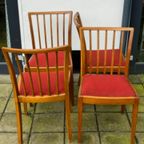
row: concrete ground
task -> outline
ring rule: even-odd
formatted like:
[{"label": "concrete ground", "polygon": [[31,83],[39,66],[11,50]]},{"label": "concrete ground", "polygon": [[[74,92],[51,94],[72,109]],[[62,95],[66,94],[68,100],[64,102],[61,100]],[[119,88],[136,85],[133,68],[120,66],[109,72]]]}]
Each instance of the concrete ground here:
[{"label": "concrete ground", "polygon": [[[131,114],[131,106],[127,106],[124,114],[120,114],[120,106],[102,106],[88,105],[84,107],[83,120],[83,144],[130,144],[130,136]],[[24,144],[68,144],[66,124],[65,125],[64,104],[59,102],[55,103],[38,104],[35,106],[29,108],[29,116],[23,115],[23,134]],[[17,144],[17,135],[16,118],[14,101],[12,93],[12,88],[10,80],[8,75],[0,75],[0,144]],[[137,128],[136,137],[136,144],[144,144],[144,75],[130,75],[129,78],[136,90],[140,98],[140,99]],[[78,74],[74,74],[75,100],[75,105],[71,114],[72,127],[73,131],[73,135],[72,144],[77,144],[77,109],[78,79]]]}]

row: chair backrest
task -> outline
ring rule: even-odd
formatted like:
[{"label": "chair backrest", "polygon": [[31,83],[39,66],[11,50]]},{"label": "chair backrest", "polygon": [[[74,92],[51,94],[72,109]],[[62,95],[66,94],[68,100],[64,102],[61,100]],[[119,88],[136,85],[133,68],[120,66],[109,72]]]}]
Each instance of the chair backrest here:
[{"label": "chair backrest", "polygon": [[[78,33],[79,39],[80,37],[80,28],[83,27],[82,21],[80,16],[79,12],[76,12],[74,15],[74,23],[76,27]],[[86,44],[85,43],[85,38],[83,42],[84,44],[83,43],[85,49],[86,45],[85,47]]]},{"label": "chair backrest", "polygon": [[76,12],[74,15],[74,23],[76,27],[79,37],[80,35],[80,27],[82,27],[83,26],[79,12]]},{"label": "chair backrest", "polygon": [[105,73],[116,74],[124,74],[127,76],[128,74],[130,57],[132,45],[134,29],[133,28],[123,27],[81,27],[80,30],[81,51],[81,76],[86,73],[100,73],[107,74]]},{"label": "chair backrest", "polygon": [[49,48],[66,45],[69,45],[71,49],[71,37],[72,19],[72,11],[50,11],[48,12],[30,12],[28,13],[30,28],[32,43],[32,45],[33,49],[40,48]]},{"label": "chair backrest", "polygon": [[[44,96],[65,95],[66,95],[68,82],[68,46],[63,46],[63,47],[44,49],[37,49],[33,50],[27,49],[4,48],[2,48],[2,51],[4,55],[5,60],[8,66],[9,74],[10,72],[11,80],[13,85],[14,93],[16,100],[20,95],[23,97],[27,98],[28,95],[32,98],[30,99],[36,98],[36,96],[40,96],[38,98],[40,102],[40,98],[47,98]],[[40,66],[39,68],[39,60],[37,57],[38,54],[43,54],[44,57],[45,55],[46,61],[46,66],[44,71]],[[35,67],[30,67],[29,62],[29,55],[35,55],[36,59],[37,66]],[[60,52],[63,51],[65,56],[64,57],[64,61],[63,65],[59,66],[58,53]],[[49,55],[50,53],[54,53],[55,59],[55,65],[51,67],[50,65],[49,67]],[[24,70],[24,67],[27,67],[27,71]],[[62,85],[64,86],[62,88],[61,84]]]}]

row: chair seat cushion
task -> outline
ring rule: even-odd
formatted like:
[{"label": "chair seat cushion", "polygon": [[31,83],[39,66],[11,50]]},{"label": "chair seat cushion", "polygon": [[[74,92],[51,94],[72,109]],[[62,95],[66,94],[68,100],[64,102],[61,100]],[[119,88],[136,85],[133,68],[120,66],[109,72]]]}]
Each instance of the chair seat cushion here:
[{"label": "chair seat cushion", "polygon": [[[48,95],[48,76],[46,72],[40,72],[41,83],[42,87],[42,95]],[[34,95],[40,95],[40,88],[39,84],[38,73],[36,72],[31,72],[32,78],[33,83]],[[26,95],[32,95],[32,89],[30,81],[30,76],[28,72],[24,72],[23,74],[26,90]],[[52,94],[56,94],[56,72],[50,72],[50,92],[51,96]],[[58,76],[59,93],[60,95],[60,93],[64,93],[64,72],[60,71],[58,74],[59,78]],[[19,84],[18,88],[19,92],[20,95],[24,95],[24,86],[22,82],[22,78],[20,76],[19,80]]]},{"label": "chair seat cushion", "polygon": [[[51,67],[52,66],[56,66],[56,53],[54,52],[49,52],[48,55],[49,66]],[[38,61],[39,67],[46,67],[46,58],[45,54],[39,54],[37,55],[38,57]],[[62,51],[58,52],[58,66],[64,66],[64,53],[65,52]],[[36,67],[37,66],[36,61],[36,56],[34,55],[33,54],[29,60],[29,65],[33,67]]]},{"label": "chair seat cushion", "polygon": [[81,87],[81,95],[88,96],[95,96],[112,97],[127,97],[136,96],[135,92],[129,82],[125,76],[121,75],[111,75],[103,74],[98,75],[94,74],[88,74],[84,75],[82,80]]},{"label": "chair seat cushion", "polygon": [[[97,55],[98,51],[97,50],[93,50],[91,53],[92,60],[91,58],[90,60],[90,51],[87,51],[86,61],[88,66],[96,66],[97,64]],[[115,49],[114,52],[114,66],[118,66],[120,61],[120,51],[119,49]],[[112,50],[107,50],[106,57],[106,66],[111,66],[112,60]],[[104,61],[105,57],[104,59],[105,55],[105,50],[99,50],[99,64],[97,65],[102,66],[104,66]],[[124,57],[122,57],[121,60],[121,66],[124,66],[126,63],[124,59]]]}]

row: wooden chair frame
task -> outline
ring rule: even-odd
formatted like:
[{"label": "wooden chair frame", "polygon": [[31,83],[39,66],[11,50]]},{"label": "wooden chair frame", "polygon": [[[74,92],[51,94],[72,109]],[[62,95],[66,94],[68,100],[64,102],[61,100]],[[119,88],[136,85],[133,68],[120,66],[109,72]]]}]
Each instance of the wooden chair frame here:
[{"label": "wooden chair frame", "polygon": [[[82,21],[80,16],[79,12],[76,12],[74,15],[74,22],[78,33],[79,39],[80,37],[80,28],[83,27]],[[83,41],[83,47],[86,51],[86,42],[84,38]],[[123,104],[121,107],[121,112],[123,113],[125,109],[125,107]],[[79,85],[80,83],[80,76],[79,78]]]},{"label": "wooden chair frame", "polygon": [[[138,107],[139,99],[135,91],[136,96],[134,98],[133,96],[129,97],[126,96],[122,97],[118,97],[110,96],[112,97],[102,96],[82,95],[81,92],[81,87],[84,75],[88,73],[90,73],[90,74],[95,72],[97,76],[99,73],[103,73],[104,75],[108,72],[110,75],[114,75],[116,72],[119,76],[120,75],[123,73],[126,78],[128,76],[129,66],[130,55],[131,51],[133,36],[134,30],[133,28],[111,27],[80,27],[80,33],[81,51],[81,82],[79,90],[78,103],[78,141],[80,144],[81,140],[82,118],[83,105],[86,104],[108,105],[124,105],[131,104],[133,105],[132,116],[131,135],[131,144],[134,144],[135,142],[135,136],[136,126]],[[127,44],[127,48],[126,63],[124,66],[120,65],[114,66],[114,58],[112,58],[112,64],[109,66],[104,65],[100,67],[98,63],[95,67],[91,66],[89,68],[86,64],[86,57],[85,41],[84,32],[87,31],[89,32],[90,42],[90,48],[92,46],[92,42],[91,34],[93,31],[97,31],[98,36],[96,40],[97,41],[99,41],[99,33],[101,30],[104,31],[106,31],[105,34],[105,42],[107,43],[107,31],[113,31],[115,33],[117,31],[121,31],[123,33],[126,31],[130,32],[129,33],[129,38]],[[112,50],[114,53],[114,39],[113,37],[113,46]],[[99,51],[99,42],[97,42],[98,50]],[[97,53],[97,57],[99,60],[99,52]],[[124,38],[124,36],[122,36],[121,39],[122,41]],[[107,50],[106,46],[107,44],[105,44],[105,50]],[[105,58],[106,56],[106,51],[105,53]],[[111,56],[114,57],[114,54]],[[92,51],[91,48],[90,49],[90,51]],[[114,35],[115,38],[115,34]]]},{"label": "wooden chair frame", "polygon": [[[65,45],[69,45],[69,60],[70,60],[69,64],[70,70],[70,74],[71,76],[69,85],[70,93],[70,101],[73,106],[74,104],[73,87],[73,70],[72,53],[71,55],[72,48],[71,39],[72,31],[71,33],[72,25],[72,11],[48,11],[46,12],[29,12],[28,14],[30,29],[32,43],[32,47],[33,49],[40,48],[40,49],[45,48],[49,48],[48,44],[50,44],[50,48],[53,47],[54,47],[54,38],[53,22],[53,18],[55,15],[56,19],[56,45],[55,47],[57,47]],[[63,30],[62,34],[63,36],[60,35],[60,28],[59,24],[60,18],[58,17],[62,16],[63,18]],[[36,20],[35,20],[37,27],[37,34],[38,40],[35,39],[35,32],[33,24],[33,17],[36,17]],[[48,15],[49,17],[49,23],[50,35],[48,38],[47,31],[47,26],[46,19]],[[40,36],[42,36],[41,32],[40,23],[39,24],[40,18],[42,18],[43,24],[43,38]],[[66,27],[65,29],[66,23],[66,16],[68,16],[68,26],[67,35],[67,39],[66,38]],[[36,41],[38,41],[39,45],[37,47],[36,45]],[[62,44],[60,44],[60,40],[62,37]],[[43,47],[41,46],[44,45]],[[66,39],[67,41],[66,43]]]},{"label": "wooden chair frame", "polygon": [[[69,46],[63,46],[63,47],[44,49],[37,49],[33,50],[27,49],[5,48],[1,48],[4,55],[5,60],[8,66],[8,68],[10,75],[13,88],[13,93],[15,102],[16,110],[17,124],[18,140],[18,144],[22,144],[23,143],[22,132],[22,120],[21,107],[21,103],[27,104],[28,103],[41,103],[63,101],[65,102],[66,110],[66,125],[67,123],[69,141],[71,141],[72,137],[71,123],[70,120],[70,112],[69,91],[69,85],[70,73],[68,65],[69,53],[68,48],[69,50]],[[36,56],[40,53],[44,53],[47,58],[47,64],[46,71],[44,71],[38,66],[38,58],[37,61],[37,67],[34,68],[29,66],[28,58],[27,55],[31,54]],[[53,95],[50,91],[50,72],[55,72],[56,74],[56,91]],[[35,96],[34,91],[34,84],[32,80],[32,72],[36,72],[38,79],[40,93]],[[43,94],[42,85],[43,85],[41,79],[40,75],[43,71],[47,76],[47,84],[48,82],[47,94]],[[56,52],[56,66],[54,67],[49,67],[48,57],[48,53],[50,53],[51,52]],[[26,82],[24,79],[24,72],[26,72],[29,74],[31,87],[32,93],[30,96],[26,90]],[[60,70],[64,72],[64,92],[62,93],[59,92],[59,74]],[[64,65],[60,67],[59,65],[58,67],[58,55],[57,53],[62,50],[65,54],[64,61]],[[25,55],[25,58],[27,67],[27,71],[23,71],[22,67],[21,67],[19,55],[23,55],[21,54]],[[17,67],[19,74],[17,79],[15,71],[14,66],[11,59],[11,55],[13,55],[15,59]],[[24,94],[21,94],[19,90],[20,86],[21,82],[22,82]]]}]

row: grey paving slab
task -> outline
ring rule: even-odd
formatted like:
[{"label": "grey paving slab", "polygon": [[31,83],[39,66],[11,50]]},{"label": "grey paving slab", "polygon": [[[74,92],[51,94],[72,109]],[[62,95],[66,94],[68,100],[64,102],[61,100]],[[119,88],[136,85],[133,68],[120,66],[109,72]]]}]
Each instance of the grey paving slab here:
[{"label": "grey paving slab", "polygon": [[[82,135],[82,144],[99,144],[99,142],[98,133],[96,132],[83,132]],[[78,133],[73,133],[73,136],[71,144],[78,144]],[[69,144],[67,135],[66,138],[66,144]]]},{"label": "grey paving slab", "polygon": [[10,93],[12,90],[12,85],[10,84],[0,84],[0,97],[9,97]]},{"label": "grey paving slab", "polygon": [[[83,113],[91,112],[89,113],[94,112],[95,112],[94,107],[94,105],[85,104],[83,107]],[[72,109],[73,112],[78,112],[77,104],[73,106]]]},{"label": "grey paving slab", "polygon": [[105,133],[101,133],[101,138],[102,144],[130,144],[130,133],[124,133],[110,132],[103,132]]},{"label": "grey paving slab", "polygon": [[[144,97],[138,97],[141,99],[139,101],[138,112],[144,112]],[[127,105],[126,107],[128,112],[132,112],[132,105]]]},{"label": "grey paving slab", "polygon": [[74,82],[78,82],[79,78],[79,73],[75,73],[74,76]]},{"label": "grey paving slab", "polygon": [[39,133],[35,134],[37,133],[32,133],[30,140],[30,144],[63,144],[64,142],[63,143],[64,139],[64,134],[62,133]]},{"label": "grey paving slab", "polygon": [[140,144],[144,144],[144,133],[136,133],[136,137],[138,138],[138,143]]},{"label": "grey paving slab", "polygon": [[[83,113],[82,120],[82,131],[97,131],[96,121],[95,118],[95,114],[93,113]],[[76,132],[78,129],[78,125],[77,127],[78,123],[78,114],[76,113],[72,113],[71,116],[72,126],[72,130]]]},{"label": "grey paving slab", "polygon": [[75,85],[74,83],[74,96],[77,97],[78,97],[78,93],[79,89],[77,82]]},{"label": "grey paving slab", "polygon": [[[138,113],[137,126],[137,132],[144,132],[144,113]],[[131,113],[129,113],[129,116],[131,122]]]},{"label": "grey paving slab", "polygon": [[64,112],[64,102],[56,102],[54,103],[43,103],[37,104],[36,109],[36,113],[44,113],[55,112],[53,113],[58,112]]},{"label": "grey paving slab", "polygon": [[144,87],[140,84],[133,84],[134,87],[139,97],[140,96],[144,96]]},{"label": "grey paving slab", "polygon": [[[15,105],[15,101],[14,98],[10,98],[10,99],[6,108],[5,112],[8,113],[16,113]],[[28,113],[32,113],[31,114],[34,112],[34,106],[35,105],[31,106],[30,105],[28,102],[27,107]],[[21,110],[24,115],[24,107],[22,103],[21,105]]]},{"label": "grey paving slab", "polygon": [[140,80],[143,84],[144,82],[144,74],[140,74],[135,76],[139,77]]},{"label": "grey paving slab", "polygon": [[10,98],[8,102],[8,104],[5,111],[7,113],[15,113],[16,112],[15,107],[15,103],[14,98]]},{"label": "grey paving slab", "polygon": [[0,84],[6,84],[11,83],[10,76],[7,74],[2,74],[4,75],[0,74]]},{"label": "grey paving slab", "polygon": [[99,112],[120,112],[121,110],[121,106],[115,105],[96,105],[96,111]]},{"label": "grey paving slab", "polygon": [[98,120],[99,126],[100,131],[129,131],[130,129],[130,128],[127,118],[125,114],[117,113],[98,113],[97,118],[98,116]]},{"label": "grey paving slab", "polygon": [[32,132],[63,132],[64,122],[64,114],[62,113],[55,113],[51,114],[51,113],[49,114],[38,114],[34,116],[34,119]]},{"label": "grey paving slab", "polygon": [[4,97],[0,97],[0,112],[1,114],[4,110],[8,100],[8,98]]},{"label": "grey paving slab", "polygon": [[[4,114],[0,122],[0,132],[17,132],[17,128],[16,115],[14,114]],[[29,132],[31,126],[32,120],[32,118],[30,116],[22,115],[22,120],[23,124],[22,122],[23,128],[23,132]]]},{"label": "grey paving slab", "polygon": [[140,83],[141,82],[138,76],[136,75],[129,75],[129,80],[133,83]]},{"label": "grey paving slab", "polygon": [[[0,144],[18,144],[17,135],[17,133],[0,133]],[[28,134],[23,134],[23,144],[27,144],[28,136]]]}]

